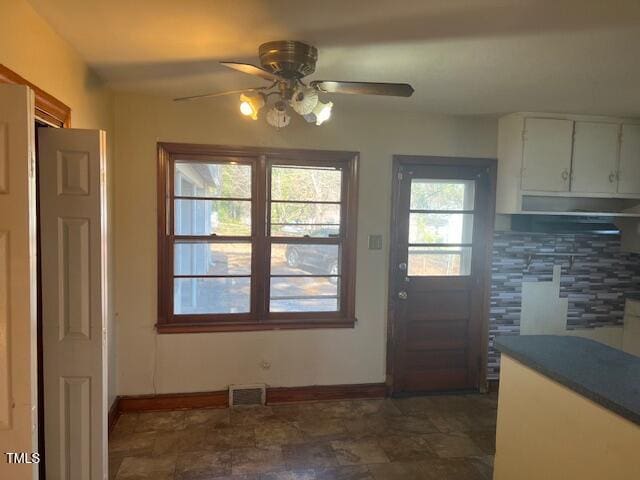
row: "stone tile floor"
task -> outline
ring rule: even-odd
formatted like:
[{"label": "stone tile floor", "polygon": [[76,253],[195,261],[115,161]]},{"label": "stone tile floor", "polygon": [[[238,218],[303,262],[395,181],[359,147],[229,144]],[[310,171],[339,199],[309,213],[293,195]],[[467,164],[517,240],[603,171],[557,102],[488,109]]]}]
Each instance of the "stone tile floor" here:
[{"label": "stone tile floor", "polygon": [[336,401],[245,408],[124,414],[119,420],[110,439],[110,478],[118,480],[148,479],[163,480],[409,480],[491,480],[495,440],[497,396],[491,395],[434,396],[391,399]]}]

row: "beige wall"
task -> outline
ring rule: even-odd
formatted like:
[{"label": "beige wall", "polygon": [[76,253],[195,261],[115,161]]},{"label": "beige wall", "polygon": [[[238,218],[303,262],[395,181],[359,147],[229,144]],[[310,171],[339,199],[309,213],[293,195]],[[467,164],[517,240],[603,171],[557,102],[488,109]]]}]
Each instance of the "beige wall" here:
[{"label": "beige wall", "polygon": [[0,62],[28,80],[68,105],[72,108],[72,125],[77,128],[97,128],[110,129],[112,122],[112,117],[110,105],[111,96],[90,71],[74,49],[67,43],[37,14],[26,0],[0,0]]},{"label": "beige wall", "polygon": [[[102,129],[106,130],[111,146],[113,146],[113,100],[112,95],[91,72],[73,48],[67,43],[37,14],[26,0],[0,0],[0,63],[11,69],[26,79],[70,106],[72,113],[72,127]],[[109,401],[111,402],[116,395],[115,374],[115,348],[110,348],[109,352],[110,358]],[[110,317],[110,345],[115,345],[115,324]]]},{"label": "beige wall", "polygon": [[[119,394],[221,390],[231,383],[263,382],[275,386],[382,382],[385,378],[385,349],[389,218],[390,214],[391,158],[392,154],[458,155],[494,157],[496,153],[497,123],[494,119],[415,115],[380,111],[355,113],[336,97],[333,121],[321,127],[308,126],[297,119],[287,128],[277,132],[262,121],[253,122],[239,116],[236,102],[230,98],[179,104],[160,98],[120,94],[116,96],[115,119],[117,143],[115,191],[116,309],[118,329]],[[356,304],[357,326],[353,329],[156,335],[156,141],[354,150],[361,152]],[[367,234],[383,234],[385,248],[380,252],[367,250]],[[270,362],[272,367],[265,371],[259,365],[262,360]]]}]

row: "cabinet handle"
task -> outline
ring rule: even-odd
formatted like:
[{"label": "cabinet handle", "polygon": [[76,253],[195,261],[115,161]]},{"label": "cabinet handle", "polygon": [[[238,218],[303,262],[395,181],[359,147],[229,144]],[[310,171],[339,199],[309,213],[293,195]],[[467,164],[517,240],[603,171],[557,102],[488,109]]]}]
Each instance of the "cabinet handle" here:
[{"label": "cabinet handle", "polygon": [[569,173],[567,169],[566,169],[562,172],[561,176],[564,181],[567,181],[569,177]]},{"label": "cabinet handle", "polygon": [[609,176],[609,182],[613,184],[616,178],[616,174],[615,172],[611,172]]}]

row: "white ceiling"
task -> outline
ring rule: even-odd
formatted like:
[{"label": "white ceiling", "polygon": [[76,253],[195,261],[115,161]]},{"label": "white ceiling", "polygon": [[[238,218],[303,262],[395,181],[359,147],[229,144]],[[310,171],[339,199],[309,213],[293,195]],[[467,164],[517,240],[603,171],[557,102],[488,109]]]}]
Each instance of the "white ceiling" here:
[{"label": "white ceiling", "polygon": [[[417,92],[409,99],[340,96],[340,103],[357,107],[469,114],[492,114],[516,111],[545,111],[640,116],[640,0],[322,0],[318,1],[256,0],[30,0],[35,9],[69,42],[114,90],[143,92],[171,97],[261,85],[261,81],[217,65],[219,59],[257,62],[257,46],[264,41],[284,39],[304,40],[320,48],[316,79],[411,82]],[[204,100],[208,102],[238,101],[223,98]]]}]

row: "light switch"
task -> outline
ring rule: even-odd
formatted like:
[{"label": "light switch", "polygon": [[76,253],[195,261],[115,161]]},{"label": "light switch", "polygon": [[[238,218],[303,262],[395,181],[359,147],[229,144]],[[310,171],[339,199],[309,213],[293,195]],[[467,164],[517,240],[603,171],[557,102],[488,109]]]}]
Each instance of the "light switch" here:
[{"label": "light switch", "polygon": [[375,235],[369,235],[368,238],[368,246],[369,250],[381,250],[382,248],[382,235],[377,234]]}]

